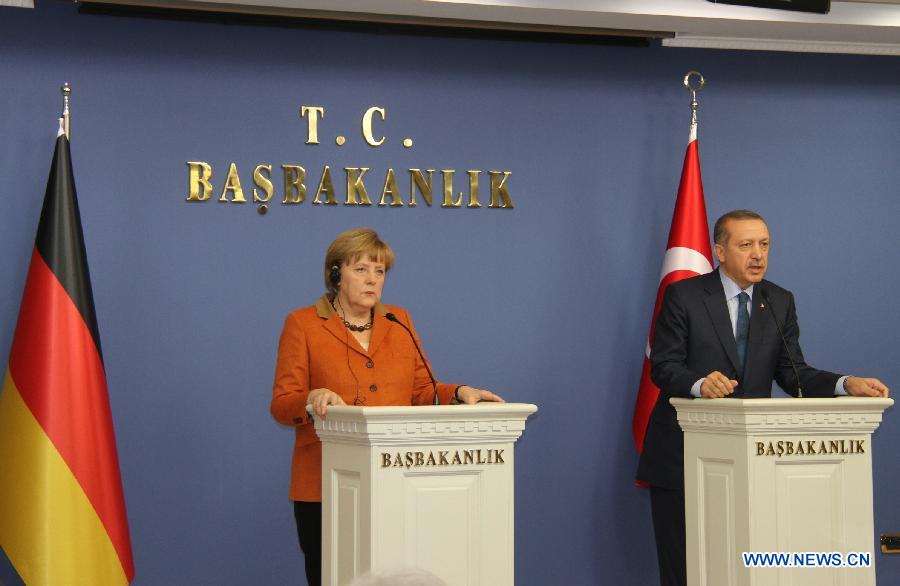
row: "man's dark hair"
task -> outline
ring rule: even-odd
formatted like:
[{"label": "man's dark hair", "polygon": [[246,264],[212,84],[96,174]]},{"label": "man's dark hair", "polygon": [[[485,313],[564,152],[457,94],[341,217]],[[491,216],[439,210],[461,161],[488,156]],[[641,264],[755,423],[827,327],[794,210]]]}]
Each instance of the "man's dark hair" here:
[{"label": "man's dark hair", "polygon": [[742,209],[731,211],[721,216],[716,222],[714,226],[714,243],[722,245],[726,244],[728,235],[724,227],[729,220],[746,220],[755,219],[765,222],[764,218],[756,212],[749,210]]}]

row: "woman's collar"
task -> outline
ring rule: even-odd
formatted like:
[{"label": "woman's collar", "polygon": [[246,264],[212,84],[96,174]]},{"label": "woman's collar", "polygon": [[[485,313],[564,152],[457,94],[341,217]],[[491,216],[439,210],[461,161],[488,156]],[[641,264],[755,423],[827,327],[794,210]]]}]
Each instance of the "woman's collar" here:
[{"label": "woman's collar", "polygon": [[[323,294],[315,303],[316,312],[318,316],[323,319],[329,319],[332,315],[336,313],[327,294]],[[379,302],[375,305],[375,313],[383,317],[387,314],[387,308]]]}]

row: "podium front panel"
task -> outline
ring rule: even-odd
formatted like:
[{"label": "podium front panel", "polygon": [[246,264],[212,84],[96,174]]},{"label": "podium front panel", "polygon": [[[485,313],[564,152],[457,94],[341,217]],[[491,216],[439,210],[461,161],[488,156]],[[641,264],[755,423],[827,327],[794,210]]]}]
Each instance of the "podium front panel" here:
[{"label": "podium front panel", "polygon": [[534,405],[512,404],[482,404],[470,406],[406,407],[331,407],[327,420],[315,422],[323,447],[323,585],[342,586],[361,574],[419,569],[431,572],[451,586],[513,586],[514,578],[514,444],[523,431],[525,419],[537,409]]},{"label": "podium front panel", "polygon": [[[671,399],[685,435],[684,452],[686,535],[688,586],[873,586],[875,582],[875,543],[872,486],[871,435],[881,422],[882,412],[894,403],[889,399],[851,397],[828,399]],[[758,562],[745,562],[744,554],[779,554],[778,561]],[[850,562],[847,554],[868,556],[869,565]]]}]

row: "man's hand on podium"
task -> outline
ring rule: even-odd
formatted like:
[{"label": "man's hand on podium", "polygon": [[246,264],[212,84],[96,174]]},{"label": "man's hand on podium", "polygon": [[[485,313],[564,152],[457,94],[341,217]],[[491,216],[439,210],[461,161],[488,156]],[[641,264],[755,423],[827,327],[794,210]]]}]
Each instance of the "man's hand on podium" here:
[{"label": "man's hand on podium", "polygon": [[459,402],[465,404],[474,404],[485,401],[488,402],[505,402],[505,400],[499,396],[489,391],[468,386],[463,385],[457,389],[456,396]]},{"label": "man's hand on podium", "polygon": [[319,388],[310,391],[307,402],[308,404],[313,406],[314,414],[319,417],[325,418],[328,405],[344,405],[346,404],[342,398],[332,391],[326,388]]},{"label": "man's hand on podium", "polygon": [[848,394],[852,396],[889,397],[889,388],[876,378],[872,378],[849,376],[844,382],[844,387]]},{"label": "man's hand on podium", "polygon": [[719,371],[713,371],[705,377],[700,389],[700,395],[704,398],[722,398],[732,394],[738,383],[736,380],[730,379]]}]

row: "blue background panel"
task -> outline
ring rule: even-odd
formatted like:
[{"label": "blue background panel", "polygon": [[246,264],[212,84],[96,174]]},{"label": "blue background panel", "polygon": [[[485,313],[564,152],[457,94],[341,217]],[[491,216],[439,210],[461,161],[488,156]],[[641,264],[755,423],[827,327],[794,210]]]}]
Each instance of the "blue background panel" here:
[{"label": "blue background panel", "polygon": [[[689,97],[680,84],[686,70],[701,70],[709,83],[700,96],[700,149],[709,218],[745,206],[764,214],[773,235],[770,278],[796,292],[804,347],[809,362],[830,369],[900,382],[896,308],[900,166],[900,79],[895,58],[604,46],[541,41],[89,15],[63,3],[42,3],[34,10],[0,8],[0,283],[0,356],[8,356],[50,163],[62,81],[73,84],[72,154],[113,410],[139,585],[304,583],[287,490],[293,433],[270,419],[268,408],[277,342],[284,316],[321,294],[323,252],[336,234],[352,226],[374,226],[399,257],[385,288],[385,301],[409,308],[439,379],[491,388],[513,401],[539,404],[517,448],[516,577],[518,584],[650,584],[657,579],[647,492],[632,485],[637,458],[631,439],[631,414],[688,132]],[[272,173],[277,195],[264,217],[253,205],[216,202],[230,162],[235,162],[248,200],[257,163],[303,165],[312,191],[324,165],[330,165],[341,202],[345,167],[369,167],[365,185],[375,198],[390,166],[408,202],[408,168],[455,169],[457,190],[467,191],[465,170],[481,169],[480,209],[442,209],[439,174],[435,174],[435,205],[411,207],[281,205],[279,173]],[[874,440],[876,533],[900,531],[900,464],[890,449],[900,438],[894,408]],[[204,161],[213,166],[214,200],[187,203],[187,161]],[[489,209],[489,170],[507,170],[514,209]],[[370,105],[386,108],[387,118],[374,124],[388,141],[376,149],[363,143],[359,118]],[[301,105],[325,106],[319,145],[307,145]],[[897,558],[875,553],[880,583],[900,573]],[[0,581],[14,583],[7,566]]]}]

